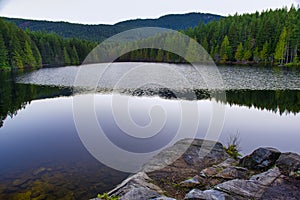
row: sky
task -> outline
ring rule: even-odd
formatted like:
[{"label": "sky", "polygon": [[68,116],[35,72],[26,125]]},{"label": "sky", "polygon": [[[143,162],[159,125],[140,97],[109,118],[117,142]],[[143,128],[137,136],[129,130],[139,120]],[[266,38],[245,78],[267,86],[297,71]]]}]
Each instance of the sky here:
[{"label": "sky", "polygon": [[57,21],[66,21],[75,23],[94,24],[112,24],[129,19],[146,18],[156,18],[168,14],[176,14],[192,12],[197,12],[217,14],[225,16],[244,13],[251,13],[268,9],[281,8],[285,6],[289,7],[293,4],[296,6],[300,4],[300,0],[146,0],[74,0],[0,0],[0,16],[19,18],[44,20]]}]

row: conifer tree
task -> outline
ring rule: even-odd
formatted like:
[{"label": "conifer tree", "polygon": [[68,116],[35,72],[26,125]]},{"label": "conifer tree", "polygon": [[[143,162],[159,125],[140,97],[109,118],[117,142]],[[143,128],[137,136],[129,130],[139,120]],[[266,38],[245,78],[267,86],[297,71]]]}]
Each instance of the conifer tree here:
[{"label": "conifer tree", "polygon": [[286,51],[287,51],[286,47],[287,33],[285,26],[284,29],[283,29],[278,42],[276,46],[274,58],[276,59],[274,60],[280,61],[278,62],[282,65],[284,60]]}]

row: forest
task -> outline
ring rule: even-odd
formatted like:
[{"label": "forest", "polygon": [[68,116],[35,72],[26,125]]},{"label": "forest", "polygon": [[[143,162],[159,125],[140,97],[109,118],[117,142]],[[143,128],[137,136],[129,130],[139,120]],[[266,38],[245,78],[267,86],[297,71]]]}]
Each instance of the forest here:
[{"label": "forest", "polygon": [[[300,50],[300,9],[293,6],[290,9],[286,8],[265,11],[260,13],[237,15],[231,16],[215,21],[210,22],[207,24],[201,23],[196,27],[183,30],[181,32],[196,40],[210,55],[217,64],[236,64],[259,65],[300,66],[299,60]],[[120,60],[127,60],[142,61],[146,60],[161,62],[185,62],[182,58],[175,56],[168,52],[162,52],[159,50],[144,49],[129,53]],[[149,55],[155,55],[156,57],[151,56]]]},{"label": "forest", "polygon": [[16,26],[15,24],[7,22],[0,18],[0,69],[5,70],[29,68],[39,68],[45,66],[56,66],[79,65],[96,45],[96,43],[91,42],[74,38],[70,39],[64,39],[60,36],[54,33],[48,33],[39,31],[35,32],[28,31],[28,29],[24,31]]},{"label": "forest", "polygon": [[[253,14],[234,15],[205,23],[200,21],[198,26],[180,31],[194,39],[203,46],[217,64],[260,64],[258,65],[300,66],[299,60],[300,50],[300,9],[293,6],[292,7],[253,13]],[[99,43],[75,38],[64,38],[52,32],[23,30],[12,23],[0,19],[0,69],[10,69],[37,68],[45,66],[58,66],[77,65],[81,64],[88,54]],[[156,49],[140,49],[126,54],[120,57],[117,61],[137,61],[160,62],[186,62],[183,58],[168,52]],[[147,42],[152,40],[147,38]],[[97,56],[107,56],[105,54]]]}]

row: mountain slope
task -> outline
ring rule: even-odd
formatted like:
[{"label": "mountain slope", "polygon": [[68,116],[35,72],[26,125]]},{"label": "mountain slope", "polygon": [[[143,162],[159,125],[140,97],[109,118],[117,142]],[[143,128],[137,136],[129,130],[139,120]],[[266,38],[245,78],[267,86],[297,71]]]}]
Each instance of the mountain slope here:
[{"label": "mountain slope", "polygon": [[211,21],[214,20],[218,20],[223,17],[217,15],[200,13],[189,13],[187,14],[176,14],[166,15],[161,17],[157,19],[140,19],[130,20],[122,22],[116,24],[116,26],[138,27],[160,27],[167,28],[175,30],[186,29],[190,27],[194,27],[198,25],[200,21],[206,24]]},{"label": "mountain slope", "polygon": [[19,27],[25,30],[28,28],[32,31],[39,31],[54,32],[58,34],[63,37],[68,38],[74,37],[87,40],[94,41],[100,41],[113,35],[129,29],[141,27],[158,27],[167,28],[175,30],[184,29],[197,26],[200,22],[207,23],[213,20],[218,20],[223,17],[216,15],[211,14],[195,13],[190,13],[188,14],[176,14],[168,15],[161,17],[157,19],[140,19],[130,20],[118,23],[114,25],[106,25],[102,24],[96,25],[89,25],[77,24],[65,22],[56,22],[44,21],[32,20],[9,18],[4,18],[6,21],[14,23]]}]

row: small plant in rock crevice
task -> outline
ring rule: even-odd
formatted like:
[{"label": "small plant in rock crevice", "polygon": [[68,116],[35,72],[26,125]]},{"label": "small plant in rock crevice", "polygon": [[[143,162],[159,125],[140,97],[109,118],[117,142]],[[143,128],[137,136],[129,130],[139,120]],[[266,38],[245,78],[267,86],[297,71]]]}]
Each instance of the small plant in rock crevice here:
[{"label": "small plant in rock crevice", "polygon": [[225,148],[225,150],[232,158],[237,159],[242,156],[240,152],[241,151],[240,144],[240,134],[238,130],[237,133],[233,135],[230,135],[228,140],[227,145]]}]

